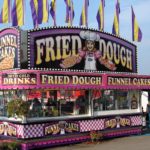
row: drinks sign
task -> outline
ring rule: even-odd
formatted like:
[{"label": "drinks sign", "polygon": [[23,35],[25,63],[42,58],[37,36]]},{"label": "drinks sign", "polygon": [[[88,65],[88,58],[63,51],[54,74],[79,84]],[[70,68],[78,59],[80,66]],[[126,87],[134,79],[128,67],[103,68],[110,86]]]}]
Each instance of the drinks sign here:
[{"label": "drinks sign", "polygon": [[136,46],[126,41],[108,34],[93,30],[82,29],[76,28],[59,28],[57,29],[46,29],[34,31],[29,31],[28,37],[29,41],[29,46],[28,50],[30,54],[29,63],[30,68],[41,68],[60,69],[83,70],[90,71],[88,70],[97,71],[109,71],[114,72],[112,71],[121,72],[137,72],[136,51]]},{"label": "drinks sign", "polygon": [[31,73],[30,75],[30,73],[22,74],[14,74],[16,73],[12,74],[8,74],[6,73],[2,75],[2,84],[5,85],[36,85],[37,83],[37,79],[36,74]]}]

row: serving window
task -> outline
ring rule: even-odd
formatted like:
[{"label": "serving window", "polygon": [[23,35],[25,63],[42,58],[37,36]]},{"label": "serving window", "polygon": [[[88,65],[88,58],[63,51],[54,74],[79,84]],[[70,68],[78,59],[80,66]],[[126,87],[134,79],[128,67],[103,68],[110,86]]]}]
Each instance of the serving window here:
[{"label": "serving window", "polygon": [[8,117],[7,110],[7,105],[10,101],[14,101],[17,99],[21,99],[25,101],[28,103],[29,109],[27,116],[28,118],[43,117],[52,117],[67,116],[71,116],[84,115],[89,114],[89,91],[85,90],[55,90],[44,89],[40,90],[16,90],[0,91],[0,116],[3,116]]},{"label": "serving window", "polygon": [[[56,90],[46,89],[38,89],[34,90],[10,90],[0,91],[0,116],[9,117],[7,111],[7,104],[11,101],[15,101],[16,99],[20,99],[28,103],[29,109],[27,116],[28,118],[55,117],[66,116],[70,116],[91,115],[92,110],[93,111],[95,115],[96,113],[96,112],[120,110],[134,110],[139,108],[140,94],[140,92],[135,90],[68,90],[60,89]],[[97,114],[101,114],[102,113],[98,113]]]},{"label": "serving window", "polygon": [[96,91],[92,91],[92,95],[93,107],[94,112],[99,111],[117,110],[132,109],[138,109],[140,97],[139,91],[131,90],[94,90]]},{"label": "serving window", "polygon": [[[41,96],[35,97],[29,98],[28,101],[30,101],[30,108],[29,117],[52,117],[63,116],[67,116],[71,115],[73,116],[77,115],[88,114],[89,112],[89,95],[88,91],[84,90],[43,90],[45,91],[41,91]],[[29,96],[30,97],[30,93]]]}]

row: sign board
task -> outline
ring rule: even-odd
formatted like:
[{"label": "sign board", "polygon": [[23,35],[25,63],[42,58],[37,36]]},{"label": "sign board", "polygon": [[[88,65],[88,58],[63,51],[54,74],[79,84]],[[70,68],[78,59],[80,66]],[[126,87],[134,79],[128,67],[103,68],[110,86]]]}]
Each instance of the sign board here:
[{"label": "sign board", "polygon": [[101,32],[94,30],[79,28],[48,28],[46,29],[34,30],[28,31],[28,40],[29,42],[28,49],[29,59],[28,57],[29,68],[39,68],[61,70],[76,70],[93,71],[97,71],[104,72],[102,71],[119,72],[124,72],[137,73],[137,65],[136,46],[122,39],[106,33]]},{"label": "sign board", "polygon": [[36,74],[32,73],[19,73],[21,74],[15,73],[14,74],[12,73],[13,74],[5,73],[3,74],[2,75],[2,84],[5,85],[36,85],[37,83],[37,78]]}]

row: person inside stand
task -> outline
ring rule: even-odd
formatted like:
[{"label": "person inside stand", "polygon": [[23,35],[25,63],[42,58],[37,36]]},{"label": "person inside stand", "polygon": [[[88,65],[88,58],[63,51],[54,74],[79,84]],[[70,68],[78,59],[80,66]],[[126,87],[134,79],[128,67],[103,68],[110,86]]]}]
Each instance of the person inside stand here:
[{"label": "person inside stand", "polygon": [[50,98],[48,98],[48,100],[46,104],[47,111],[46,112],[46,116],[52,116],[52,108],[53,104],[52,103],[52,99]]},{"label": "person inside stand", "polygon": [[35,117],[41,117],[42,111],[42,105],[39,99],[38,98],[34,98],[33,103],[32,110],[34,114]]},{"label": "person inside stand", "polygon": [[77,110],[79,114],[85,114],[86,112],[86,106],[85,99],[83,95],[81,95],[77,98],[76,103],[76,112]]}]

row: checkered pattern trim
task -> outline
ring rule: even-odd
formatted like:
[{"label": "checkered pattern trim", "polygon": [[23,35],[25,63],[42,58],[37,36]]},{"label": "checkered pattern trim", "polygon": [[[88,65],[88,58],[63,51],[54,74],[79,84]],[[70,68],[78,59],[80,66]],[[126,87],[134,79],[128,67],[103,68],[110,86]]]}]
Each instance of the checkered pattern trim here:
[{"label": "checkered pattern trim", "polygon": [[138,126],[142,125],[142,117],[140,116],[132,116],[130,117],[131,119],[131,126]]},{"label": "checkered pattern trim", "polygon": [[16,125],[17,127],[17,137],[20,138],[24,138],[24,126],[22,125]]},{"label": "checkered pattern trim", "polygon": [[43,128],[44,124],[35,124],[33,125],[18,125],[17,137],[20,138],[30,138],[39,137],[43,137],[44,136],[43,132]]},{"label": "checkered pattern trim", "polygon": [[79,121],[80,128],[80,132],[84,132],[94,130],[103,130],[104,128],[104,119],[97,119],[93,120],[89,120]]}]

